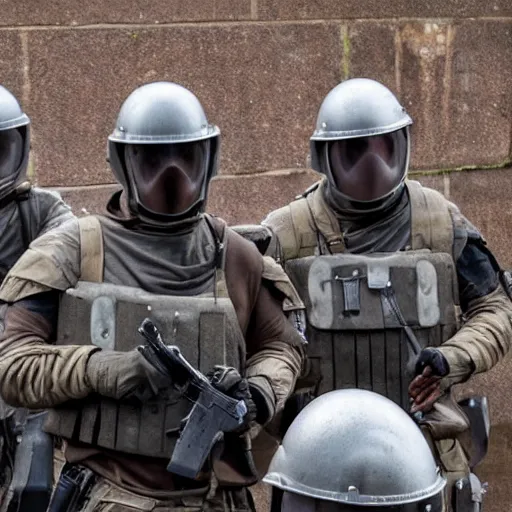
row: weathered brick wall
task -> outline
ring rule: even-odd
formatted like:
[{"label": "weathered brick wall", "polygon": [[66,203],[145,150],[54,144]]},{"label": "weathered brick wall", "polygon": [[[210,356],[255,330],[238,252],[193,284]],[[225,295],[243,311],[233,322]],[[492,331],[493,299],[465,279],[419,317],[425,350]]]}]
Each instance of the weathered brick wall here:
[{"label": "weathered brick wall", "polygon": [[[414,119],[412,165],[422,181],[445,193],[481,229],[503,264],[512,267],[512,256],[508,249],[512,211],[509,205],[512,187],[507,167],[511,157],[512,7],[511,0],[386,0],[130,0],[53,0],[3,0],[0,21],[0,81],[19,95],[33,122],[33,179],[42,186],[59,187],[76,210],[97,211],[111,192],[113,179],[105,161],[106,138],[111,130],[120,104],[136,85],[157,80],[176,81],[194,90],[204,105],[211,120],[222,129],[222,156],[220,176],[213,185],[209,209],[234,223],[259,221],[270,210],[286,202],[316,179],[305,169],[309,136],[313,129],[316,112],[324,95],[342,79],[359,76],[375,78],[394,89]],[[508,510],[507,481],[512,461],[512,418],[506,412],[511,389],[507,367],[500,367],[490,385],[495,434],[491,454],[483,470],[492,482],[489,511]]]}]

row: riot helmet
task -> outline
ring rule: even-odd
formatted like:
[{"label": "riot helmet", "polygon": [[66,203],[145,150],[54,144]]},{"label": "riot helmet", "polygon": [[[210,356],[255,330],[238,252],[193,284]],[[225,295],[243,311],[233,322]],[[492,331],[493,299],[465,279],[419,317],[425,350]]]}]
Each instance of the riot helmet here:
[{"label": "riot helmet", "polygon": [[439,472],[428,444],[416,423],[397,405],[388,399],[373,392],[356,389],[335,390],[322,395],[308,404],[294,420],[272,460],[263,481],[284,491],[281,512],[441,512],[443,508],[443,494],[446,482]]},{"label": "riot helmet", "polygon": [[318,114],[316,128],[310,140],[311,163],[313,169],[326,175],[328,180],[328,191],[331,199],[341,210],[368,211],[376,211],[389,204],[402,188],[408,170],[410,155],[410,140],[408,126],[412,124],[412,120],[390,90],[374,80],[360,78],[344,81],[330,91],[323,101]]},{"label": "riot helmet", "polygon": [[172,82],[156,82],[141,86],[131,93],[121,107],[115,129],[109,137],[108,151],[110,164],[117,179],[125,190],[129,209],[132,214],[150,223],[164,224],[192,217],[204,210],[210,181],[216,173],[219,149],[220,130],[216,126],[209,124],[202,106],[196,96],[186,88]]},{"label": "riot helmet", "polygon": [[20,184],[26,180],[26,170],[28,165],[28,161],[30,148],[30,136],[29,129],[30,119],[22,110],[19,103],[12,93],[4,87],[0,85],[0,200],[3,200],[13,193]]}]

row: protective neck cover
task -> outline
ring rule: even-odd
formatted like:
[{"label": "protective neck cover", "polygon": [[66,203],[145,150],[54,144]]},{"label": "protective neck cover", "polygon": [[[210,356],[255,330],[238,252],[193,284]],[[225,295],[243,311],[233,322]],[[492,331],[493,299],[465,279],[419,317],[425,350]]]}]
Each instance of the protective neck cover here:
[{"label": "protective neck cover", "polygon": [[203,215],[191,222],[180,222],[173,231],[159,231],[150,226],[138,223],[128,229],[126,223],[105,219],[102,223],[105,247],[105,281],[114,284],[121,284],[139,287],[152,293],[193,296],[213,289],[217,254],[216,240]]},{"label": "protective neck cover", "polygon": [[349,252],[359,254],[378,252],[392,252],[403,249],[408,243],[410,235],[411,210],[408,195],[403,184],[388,198],[372,211],[364,210],[355,210],[348,205],[345,196],[341,195],[329,177],[324,190],[324,198],[328,206],[332,209],[340,224],[346,248]]}]

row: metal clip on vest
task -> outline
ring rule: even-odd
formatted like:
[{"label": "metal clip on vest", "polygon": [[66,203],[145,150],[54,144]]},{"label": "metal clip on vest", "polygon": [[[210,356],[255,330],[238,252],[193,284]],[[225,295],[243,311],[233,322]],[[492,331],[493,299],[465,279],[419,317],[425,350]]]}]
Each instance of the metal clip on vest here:
[{"label": "metal clip on vest", "polygon": [[360,304],[360,280],[365,276],[360,276],[356,269],[351,277],[345,278],[336,275],[334,279],[342,284],[343,288],[344,306],[344,311],[347,313],[359,313],[361,309]]}]

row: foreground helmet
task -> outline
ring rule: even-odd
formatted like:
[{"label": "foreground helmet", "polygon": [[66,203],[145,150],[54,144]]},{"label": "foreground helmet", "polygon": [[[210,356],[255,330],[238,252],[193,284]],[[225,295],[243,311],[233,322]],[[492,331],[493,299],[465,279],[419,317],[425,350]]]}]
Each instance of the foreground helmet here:
[{"label": "foreground helmet", "polygon": [[318,114],[316,128],[310,140],[311,163],[313,169],[327,175],[330,187],[334,192],[334,199],[343,209],[368,210],[376,209],[387,199],[391,198],[401,187],[408,170],[410,154],[410,142],[408,126],[412,124],[412,120],[390,90],[378,82],[368,79],[352,79],[343,82],[330,91],[323,101]]},{"label": "foreground helmet", "polygon": [[209,124],[202,106],[196,96],[187,89],[177,84],[168,82],[157,82],[138,87],[124,102],[119,113],[115,129],[109,137],[108,151],[110,164],[117,179],[126,191],[130,212],[136,216],[158,223],[167,223],[191,217],[204,210],[210,180],[216,174],[220,131],[217,127]]},{"label": "foreground helmet", "polygon": [[284,491],[282,506],[282,512],[391,512],[441,512],[443,501],[442,495],[446,482],[440,475],[429,447],[417,425],[401,408],[385,397],[369,391],[354,389],[330,391],[311,402],[296,418],[288,430],[270,465],[268,472],[263,481]]},{"label": "foreground helmet", "polygon": [[19,184],[26,180],[26,172],[28,161],[30,147],[29,128],[30,121],[28,117],[22,110],[17,100],[12,93],[0,85],[0,200],[3,200],[13,193]]}]

